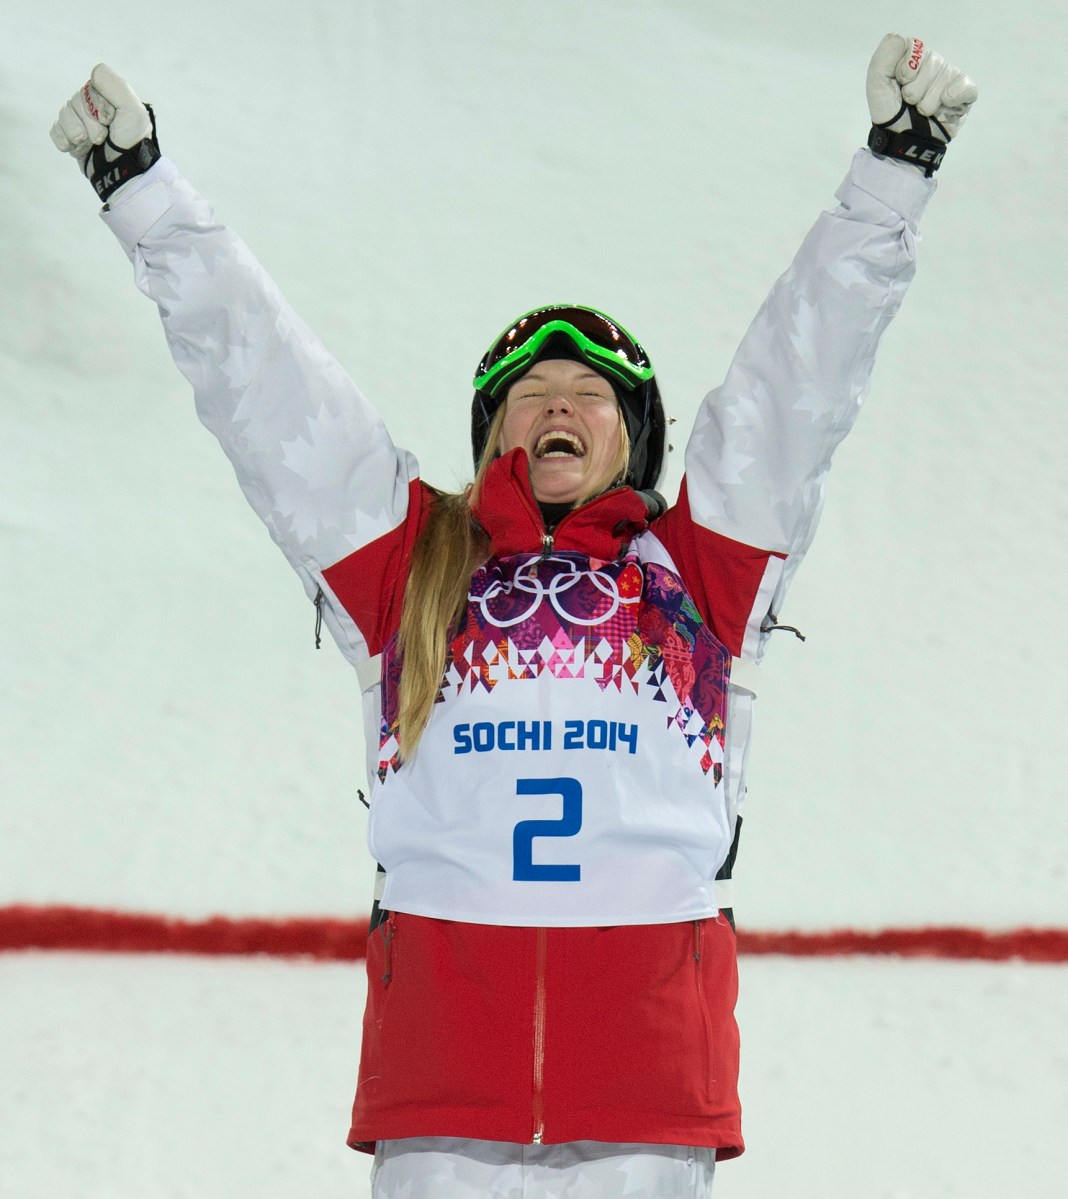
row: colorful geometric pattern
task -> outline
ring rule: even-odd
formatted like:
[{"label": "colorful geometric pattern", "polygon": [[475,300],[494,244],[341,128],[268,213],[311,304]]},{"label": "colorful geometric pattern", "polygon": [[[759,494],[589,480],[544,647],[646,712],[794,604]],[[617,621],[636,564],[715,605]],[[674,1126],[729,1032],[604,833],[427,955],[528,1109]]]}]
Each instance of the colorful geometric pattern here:
[{"label": "colorful geometric pattern", "polygon": [[[723,748],[729,654],[706,627],[675,572],[657,564],[639,562],[636,555],[604,563],[577,554],[551,554],[492,560],[474,574],[463,623],[452,641],[437,703],[482,689],[490,693],[501,680],[534,680],[546,673],[557,679],[592,678],[602,690],[628,688],[666,706],[666,723],[677,728],[689,747],[702,746],[701,769],[720,780],[722,753],[711,754],[713,739]],[[393,646],[383,694],[383,717],[379,777],[398,766],[395,735],[397,687],[401,668]]]}]

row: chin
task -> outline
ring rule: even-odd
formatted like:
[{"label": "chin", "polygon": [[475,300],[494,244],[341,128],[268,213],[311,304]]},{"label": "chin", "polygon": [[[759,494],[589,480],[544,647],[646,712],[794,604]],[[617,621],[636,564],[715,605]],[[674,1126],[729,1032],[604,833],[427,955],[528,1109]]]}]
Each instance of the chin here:
[{"label": "chin", "polygon": [[574,503],[581,495],[585,494],[584,485],[579,482],[566,483],[561,480],[554,482],[532,480],[532,489],[536,498],[539,502],[552,503]]},{"label": "chin", "polygon": [[540,485],[536,482],[532,482],[532,488],[537,499],[557,503],[573,502],[585,493],[585,485],[581,483],[565,484],[561,482]]}]

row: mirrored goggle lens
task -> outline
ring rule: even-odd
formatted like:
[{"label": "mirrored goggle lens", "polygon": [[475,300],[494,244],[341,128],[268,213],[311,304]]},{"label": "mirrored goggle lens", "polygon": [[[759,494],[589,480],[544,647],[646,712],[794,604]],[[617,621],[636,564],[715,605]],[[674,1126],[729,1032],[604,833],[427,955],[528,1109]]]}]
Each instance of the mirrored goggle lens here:
[{"label": "mirrored goggle lens", "polygon": [[587,309],[557,307],[537,310],[524,316],[500,336],[480,364],[474,383],[477,390],[493,396],[532,361],[549,338],[558,335],[566,336],[586,359],[631,388],[652,377],[653,369],[645,352],[627,332],[604,315]]}]

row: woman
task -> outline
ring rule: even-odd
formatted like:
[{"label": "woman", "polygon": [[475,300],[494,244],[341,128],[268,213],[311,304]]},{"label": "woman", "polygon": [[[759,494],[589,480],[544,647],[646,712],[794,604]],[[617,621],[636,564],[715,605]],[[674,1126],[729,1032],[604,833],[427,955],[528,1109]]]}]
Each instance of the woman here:
[{"label": "woman", "polygon": [[642,346],[606,314],[576,305],[548,306],[519,317],[490,347],[476,373],[471,425],[477,477],[461,495],[443,495],[421,481],[414,458],[393,446],[381,418],[291,310],[242,244],[159,153],[150,114],[125,82],[103,66],[61,112],[52,138],[81,161],[145,292],[159,304],[173,357],[194,386],[199,414],[230,455],[243,490],[294,567],[342,650],[364,675],[373,783],[369,843],[385,874],[368,948],[368,1001],[350,1144],[376,1152],[376,1195],[600,1194],[705,1195],[717,1161],[740,1154],[735,940],[724,889],[736,847],[753,692],[738,684],[738,661],[758,661],[816,525],[830,456],[857,414],[880,340],[912,276],[918,219],[934,187],[930,177],[976,96],[974,84],[916,40],[887,35],[868,68],[873,150],[858,151],[833,211],[822,214],[745,337],[724,384],[705,399],[686,452],[686,478],[672,507],[655,492],[664,464],[665,421],[654,370]]}]

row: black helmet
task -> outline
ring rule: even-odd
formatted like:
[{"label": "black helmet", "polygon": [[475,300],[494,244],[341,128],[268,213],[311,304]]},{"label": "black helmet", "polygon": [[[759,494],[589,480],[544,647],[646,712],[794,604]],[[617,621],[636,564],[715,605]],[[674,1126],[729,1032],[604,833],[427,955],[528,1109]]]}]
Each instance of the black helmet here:
[{"label": "black helmet", "polygon": [[554,305],[537,308],[514,321],[493,343],[480,362],[474,381],[475,393],[472,408],[472,448],[476,467],[481,458],[493,419],[504,399],[508,386],[542,357],[580,358],[610,380],[616,392],[632,446],[625,481],[639,491],[656,488],[663,468],[666,422],[653,367],[642,346],[606,314],[591,308],[574,305]]}]

